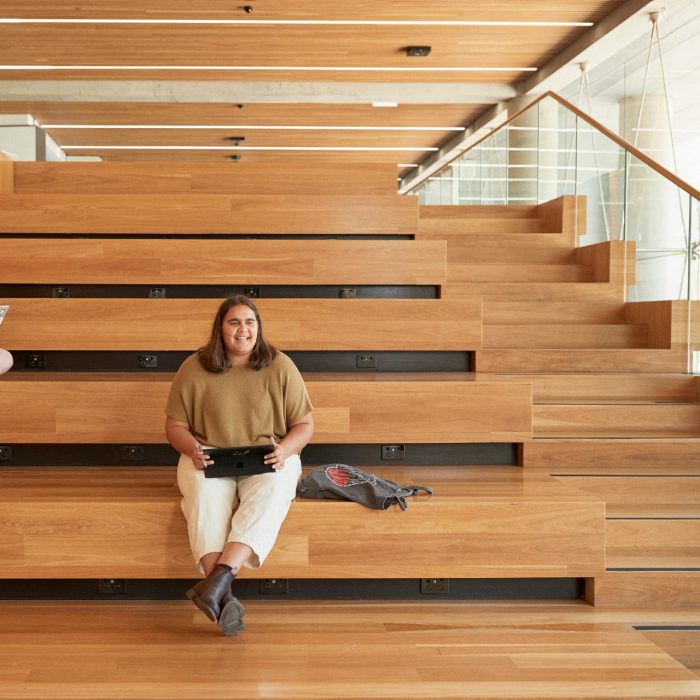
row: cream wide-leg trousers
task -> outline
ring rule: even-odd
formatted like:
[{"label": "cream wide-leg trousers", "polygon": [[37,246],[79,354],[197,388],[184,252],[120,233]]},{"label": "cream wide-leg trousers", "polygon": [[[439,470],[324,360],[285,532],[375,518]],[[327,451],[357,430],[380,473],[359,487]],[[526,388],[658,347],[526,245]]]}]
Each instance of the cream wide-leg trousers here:
[{"label": "cream wide-leg trousers", "polygon": [[228,542],[240,542],[250,547],[254,552],[244,566],[250,568],[259,568],[271,550],[294,497],[301,474],[301,461],[299,455],[293,455],[286,459],[284,468],[275,472],[243,477],[206,478],[203,471],[196,469],[189,455],[180,455],[176,477],[182,495],[181,508],[186,519],[191,550],[200,572],[204,573],[199,561],[205,554],[222,551]]}]

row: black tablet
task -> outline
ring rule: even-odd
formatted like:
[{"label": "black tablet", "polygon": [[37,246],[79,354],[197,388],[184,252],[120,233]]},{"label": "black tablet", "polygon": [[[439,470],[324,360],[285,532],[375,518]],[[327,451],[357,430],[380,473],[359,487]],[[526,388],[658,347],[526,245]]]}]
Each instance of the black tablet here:
[{"label": "black tablet", "polygon": [[274,468],[264,462],[264,457],[275,449],[272,444],[227,448],[211,448],[203,450],[215,463],[205,467],[205,477],[209,478],[218,477],[245,476],[273,472]]}]

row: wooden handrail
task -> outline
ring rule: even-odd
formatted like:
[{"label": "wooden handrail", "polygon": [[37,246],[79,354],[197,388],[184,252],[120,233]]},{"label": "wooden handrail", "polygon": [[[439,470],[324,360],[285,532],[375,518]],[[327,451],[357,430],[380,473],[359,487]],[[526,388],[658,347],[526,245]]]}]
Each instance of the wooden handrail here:
[{"label": "wooden handrail", "polygon": [[[700,200],[700,191],[681,179],[602,124],[554,92],[547,91],[536,98],[525,107],[520,110],[491,132],[475,142],[467,149],[446,163],[441,170],[445,168],[459,158],[506,127],[512,122],[547,97],[551,97],[574,114],[586,122],[633,156],[681,189],[696,199]],[[413,188],[417,187],[426,181],[422,181]]]}]

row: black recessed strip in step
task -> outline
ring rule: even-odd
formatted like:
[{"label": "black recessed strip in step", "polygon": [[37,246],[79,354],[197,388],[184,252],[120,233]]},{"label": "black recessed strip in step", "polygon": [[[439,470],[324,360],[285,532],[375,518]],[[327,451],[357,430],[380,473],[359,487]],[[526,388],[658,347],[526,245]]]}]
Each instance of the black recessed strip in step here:
[{"label": "black recessed strip in step", "polygon": [[[415,466],[445,465],[454,466],[474,465],[517,466],[517,443],[422,443],[395,446],[405,449],[396,451],[404,457],[400,459],[382,459],[382,444],[311,444],[303,449],[302,459],[305,468],[332,463],[342,463],[354,466],[382,466],[399,468]],[[6,442],[0,445],[0,467],[138,467],[146,468],[177,465],[179,455],[169,444],[62,444],[12,443]]]},{"label": "black recessed strip in step", "polygon": [[259,240],[415,240],[415,234],[338,234],[324,233],[308,234],[280,233],[273,234],[247,233],[145,233],[8,233],[0,232],[0,238],[22,239],[43,238],[111,239],[185,239],[200,240],[204,239],[223,240],[253,239]]},{"label": "black recessed strip in step", "polygon": [[[420,592],[421,579],[283,579],[287,589],[286,593],[261,593],[265,579],[244,579],[235,580],[235,594],[243,600],[259,599],[296,600],[344,599],[353,600],[383,599],[418,600],[452,599],[549,600],[575,600],[583,597],[584,585],[583,579],[568,578],[508,579],[449,579],[449,593],[425,595]],[[13,579],[0,581],[0,600],[184,600],[186,591],[196,582],[191,579]]]},{"label": "black recessed strip in step", "polygon": [[700,631],[700,625],[634,625],[633,628],[638,631]]},{"label": "black recessed strip in step", "polygon": [[439,287],[435,285],[260,285],[253,283],[246,285],[166,285],[159,283],[144,285],[110,284],[72,284],[60,280],[51,284],[0,284],[0,298],[44,298],[59,297],[82,298],[160,298],[185,299],[212,298],[223,299],[230,296],[241,294],[254,298],[295,298],[434,299],[439,297]]},{"label": "black recessed strip in step", "polygon": [[[282,350],[288,354],[301,372],[354,372],[359,373],[394,372],[470,372],[473,365],[472,352],[444,351],[294,351]],[[150,349],[139,351],[17,351],[10,349],[14,360],[13,372],[132,372],[136,373],[175,372],[186,358],[194,352],[194,348],[188,351],[162,351]]]},{"label": "black recessed strip in step", "polygon": [[646,566],[644,567],[610,567],[606,568],[606,572],[637,572],[641,573],[646,572],[689,572],[700,571],[700,567],[654,567]]}]

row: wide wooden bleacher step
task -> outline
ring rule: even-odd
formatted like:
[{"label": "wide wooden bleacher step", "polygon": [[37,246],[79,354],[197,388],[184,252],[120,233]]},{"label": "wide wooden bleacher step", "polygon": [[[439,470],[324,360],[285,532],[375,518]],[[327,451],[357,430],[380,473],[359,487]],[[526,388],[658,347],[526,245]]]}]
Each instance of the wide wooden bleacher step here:
[{"label": "wide wooden bleacher step", "polygon": [[310,234],[360,234],[412,235],[416,230],[418,198],[394,195],[308,194],[302,196],[290,194],[141,194],[137,197],[131,194],[46,193],[42,194],[0,194],[0,230],[6,233],[63,233],[142,234],[147,233],[170,234],[174,233],[195,235],[210,233],[275,234],[283,230],[289,233]]},{"label": "wide wooden bleacher step", "polygon": [[[260,574],[274,578],[533,577],[590,577],[603,572],[604,502],[541,474],[528,474],[517,467],[433,467],[367,468],[401,483],[428,485],[434,489],[433,495],[411,497],[407,512],[394,507],[387,511],[373,511],[354,503],[297,499],[281,531],[277,545]],[[196,573],[188,545],[173,468],[111,469],[109,468],[3,469],[0,473],[0,501],[3,521],[0,572],[1,578],[140,578],[193,577]],[[246,569],[242,576],[260,576]]]},{"label": "wide wooden bleacher step", "polygon": [[[304,376],[314,409],[315,425],[314,443],[409,443],[518,442],[532,437],[532,397],[530,383],[475,382],[466,375],[443,373],[437,381],[433,375],[402,373],[350,374],[330,373]],[[10,373],[0,380],[0,422],[6,440],[11,443],[164,443],[164,409],[172,375],[168,373],[139,375],[114,373]],[[419,411],[416,405],[417,397],[422,397]]]},{"label": "wide wooden bleacher step", "polygon": [[[437,299],[340,299],[311,298],[301,302],[288,299],[260,299],[256,302],[262,316],[266,337],[283,350],[322,350],[466,351],[481,347],[481,303],[477,301],[452,301]],[[5,300],[13,309],[3,324],[3,344],[11,350],[140,350],[147,349],[194,350],[204,344],[209,336],[212,320],[220,303],[220,299],[192,299],[19,298]],[[415,332],[416,318],[429,318],[431,331],[427,334]],[[50,324],[37,324],[36,318],[52,319]]]},{"label": "wide wooden bleacher step", "polygon": [[167,284],[224,285],[377,285],[441,285],[445,279],[445,243],[438,241],[387,240],[328,240],[184,239],[114,238],[108,239],[38,238],[24,239],[0,238],[0,257],[4,262],[2,280],[3,284],[150,284],[155,286]]}]

